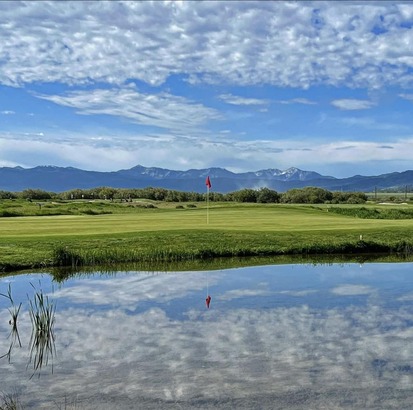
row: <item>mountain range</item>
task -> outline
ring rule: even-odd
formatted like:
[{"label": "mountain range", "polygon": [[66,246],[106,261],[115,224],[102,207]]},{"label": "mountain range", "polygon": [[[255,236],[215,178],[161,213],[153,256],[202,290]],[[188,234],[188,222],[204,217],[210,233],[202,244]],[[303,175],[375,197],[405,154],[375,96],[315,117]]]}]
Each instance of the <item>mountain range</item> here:
[{"label": "mountain range", "polygon": [[293,167],[286,170],[268,169],[253,172],[235,173],[222,168],[192,169],[181,171],[138,165],[132,168],[109,172],[89,171],[71,167],[39,166],[33,168],[11,167],[0,167],[0,190],[17,192],[26,189],[40,189],[53,192],[61,192],[77,188],[86,189],[104,186],[116,188],[132,188],[159,187],[182,191],[206,192],[205,179],[210,176],[213,191],[225,193],[246,188],[257,189],[265,186],[281,193],[293,188],[301,188],[307,186],[321,187],[333,191],[356,191],[371,192],[375,190],[398,189],[404,191],[408,186],[410,192],[413,182],[413,170],[370,176],[357,175],[347,178],[337,178],[330,176],[325,176],[313,171],[304,171]]}]

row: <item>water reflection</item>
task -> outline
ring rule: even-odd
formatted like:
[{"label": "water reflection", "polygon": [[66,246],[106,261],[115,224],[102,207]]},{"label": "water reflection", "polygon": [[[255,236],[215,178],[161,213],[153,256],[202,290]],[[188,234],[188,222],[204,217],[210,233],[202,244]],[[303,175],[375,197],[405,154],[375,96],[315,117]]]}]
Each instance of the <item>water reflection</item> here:
[{"label": "water reflection", "polygon": [[209,310],[210,306],[211,300],[212,299],[210,295],[208,293],[208,296],[206,298],[206,306]]},{"label": "water reflection", "polygon": [[22,304],[16,305],[12,295],[12,292],[10,284],[9,285],[6,293],[0,293],[0,296],[6,299],[11,307],[7,309],[10,315],[9,324],[11,327],[11,329],[7,339],[10,340],[10,345],[8,351],[0,357],[0,359],[7,357],[9,364],[11,360],[11,355],[14,347],[16,346],[21,347],[21,342],[19,333],[18,328],[18,319],[20,312]]},{"label": "water reflection", "polygon": [[[408,408],[413,407],[413,310],[411,304],[413,297],[412,263],[395,264],[350,264],[317,266],[307,265],[270,266],[208,272],[208,284],[205,283],[205,272],[193,272],[152,275],[134,272],[120,273],[115,276],[99,276],[70,279],[53,292],[52,297],[58,304],[56,315],[56,351],[54,374],[28,380],[22,349],[17,350],[12,362],[0,360],[1,389],[10,390],[18,387],[21,392],[21,400],[27,407],[40,408],[63,398],[70,392],[82,408],[256,408],[288,409],[355,408],[373,409]],[[6,347],[7,327],[0,323],[0,350]],[[214,297],[214,309],[205,309],[204,299],[210,292]],[[22,277],[14,277],[13,288],[26,292]],[[21,315],[21,332],[31,329],[27,315]],[[0,307],[1,318],[7,310],[3,303]]]},{"label": "water reflection", "polygon": [[206,273],[206,297],[205,301],[207,309],[211,308],[210,307],[211,302],[212,298],[210,294],[209,293],[209,276],[207,271]]},{"label": "water reflection", "polygon": [[194,260],[174,262],[162,262],[160,263],[148,262],[120,264],[115,265],[111,264],[97,267],[93,266],[55,268],[51,268],[50,273],[56,283],[62,283],[69,278],[99,273],[109,275],[115,275],[119,272],[132,271],[159,273],[194,271],[200,270],[202,271],[221,270],[250,267],[270,265],[305,264],[311,264],[317,266],[325,264],[329,265],[333,264],[354,263],[362,265],[366,263],[390,263],[413,262],[413,254],[401,256],[397,254],[365,254],[343,255],[280,255],[272,257],[265,256],[222,258],[216,258],[208,260]]},{"label": "water reflection", "polygon": [[[37,373],[40,378],[40,370],[44,367],[48,365],[49,357],[52,361],[55,354],[54,334],[55,306],[48,296],[45,296],[42,289],[38,290],[31,284],[35,292],[33,299],[28,300],[27,310],[31,323],[31,333],[29,345],[29,357],[27,367],[31,364],[33,365],[33,373],[30,378]],[[11,339],[8,351],[0,357],[0,359],[7,357],[9,364],[12,362],[12,353],[17,344],[21,349],[22,345],[20,335],[17,324],[22,305],[22,302],[17,306],[12,296],[12,289],[9,282],[7,294],[0,293],[1,296],[7,299],[10,305],[7,309],[11,317],[9,324],[12,328],[7,339]]]},{"label": "water reflection", "polygon": [[29,311],[32,327],[31,337],[29,342],[30,350],[29,362],[27,366],[31,364],[33,365],[33,372],[32,377],[37,373],[40,378],[39,370],[48,365],[50,359],[52,363],[52,374],[53,372],[53,358],[56,354],[55,343],[54,324],[55,326],[55,311],[56,307],[54,303],[50,300],[48,296],[44,294],[40,283],[40,289],[38,290],[33,286],[35,293],[32,300],[29,300]]}]

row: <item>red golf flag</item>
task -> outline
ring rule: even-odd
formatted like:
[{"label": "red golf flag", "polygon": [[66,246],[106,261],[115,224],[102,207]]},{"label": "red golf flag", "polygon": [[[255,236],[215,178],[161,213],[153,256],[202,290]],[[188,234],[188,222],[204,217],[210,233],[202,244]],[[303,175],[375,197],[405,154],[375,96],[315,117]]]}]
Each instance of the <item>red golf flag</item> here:
[{"label": "red golf flag", "polygon": [[210,178],[211,177],[207,176],[206,181],[206,187],[207,185],[208,189],[211,189],[212,185],[211,184]]},{"label": "red golf flag", "polygon": [[206,298],[206,306],[209,310],[210,307],[211,297],[209,294]]}]

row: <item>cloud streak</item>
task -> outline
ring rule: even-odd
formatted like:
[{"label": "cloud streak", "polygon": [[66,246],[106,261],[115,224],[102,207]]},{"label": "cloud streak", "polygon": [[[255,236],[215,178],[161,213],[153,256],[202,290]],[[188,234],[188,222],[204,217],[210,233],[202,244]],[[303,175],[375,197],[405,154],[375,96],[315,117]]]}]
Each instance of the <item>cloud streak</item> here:
[{"label": "cloud streak", "polygon": [[265,105],[269,104],[269,100],[258,99],[254,98],[248,98],[236,96],[229,94],[224,94],[218,97],[225,102],[229,104],[238,105],[244,105],[248,106],[255,105]]},{"label": "cloud streak", "polygon": [[[179,170],[207,168],[212,165],[209,159],[213,158],[217,165],[223,163],[230,164],[227,168],[236,172],[247,169],[254,170],[273,168],[274,162],[282,169],[288,168],[291,163],[299,163],[310,170],[319,167],[319,156],[324,157],[323,166],[327,174],[338,175],[338,165],[367,164],[378,160],[389,163],[402,161],[409,162],[413,146],[413,137],[391,141],[372,142],[364,141],[343,141],[327,143],[323,141],[313,141],[306,146],[299,142],[287,140],[277,140],[237,141],[222,134],[215,138],[207,137],[202,140],[194,137],[177,136],[170,134],[127,134],[123,135],[81,134],[28,134],[0,133],[0,151],[8,160],[3,162],[3,166],[18,165],[33,167],[39,163],[63,166],[69,162],[74,166],[88,170],[117,170],[135,166],[138,163],[145,165],[149,158],[156,157],[159,163],[166,168]],[[317,151],[317,156],[310,154]],[[393,149],[383,149],[389,146]]]},{"label": "cloud streak", "polygon": [[334,100],[330,103],[341,110],[363,110],[371,108],[374,104],[370,101],[366,100],[348,99],[341,99],[337,100]]},{"label": "cloud streak", "polygon": [[315,105],[318,103],[305,98],[292,98],[294,99],[286,100],[280,100],[274,101],[277,103],[286,105],[293,104],[313,105]]},{"label": "cloud streak", "polygon": [[177,131],[184,131],[193,130],[209,121],[222,119],[221,115],[215,110],[193,102],[185,98],[164,93],[158,94],[144,94],[137,91],[134,86],[107,90],[97,89],[90,91],[75,91],[63,96],[57,95],[37,95],[37,97],[53,102],[57,104],[74,108],[81,114],[86,115],[98,114],[115,116],[127,119],[138,124],[157,127]]}]

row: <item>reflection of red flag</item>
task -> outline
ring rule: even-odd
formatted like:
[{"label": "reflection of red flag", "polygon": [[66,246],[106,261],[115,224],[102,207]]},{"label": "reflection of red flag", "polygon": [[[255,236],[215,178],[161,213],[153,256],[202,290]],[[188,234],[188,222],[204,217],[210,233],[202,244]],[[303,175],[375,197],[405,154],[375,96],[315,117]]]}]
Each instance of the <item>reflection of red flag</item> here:
[{"label": "reflection of red flag", "polygon": [[206,299],[206,305],[209,310],[211,300],[211,296],[209,294]]},{"label": "reflection of red flag", "polygon": [[210,178],[211,177],[207,176],[206,181],[207,182],[205,182],[208,189],[211,189],[211,185],[212,187],[211,183]]}]

